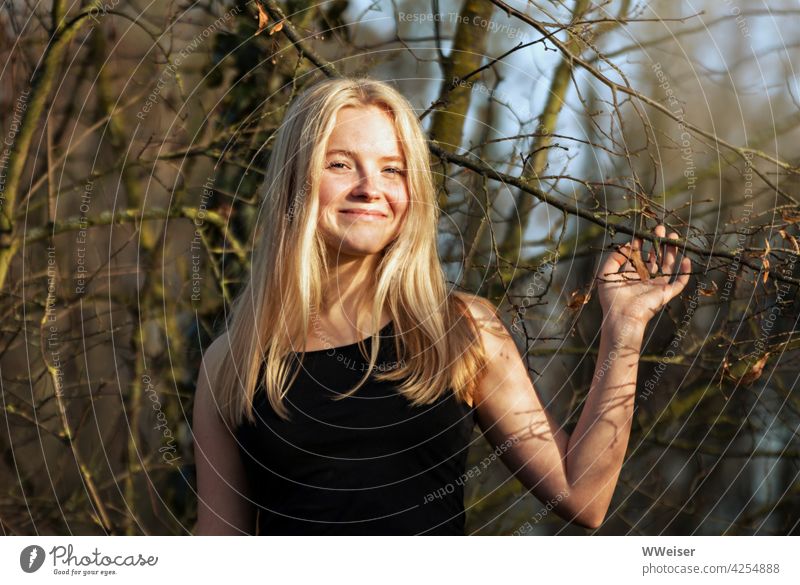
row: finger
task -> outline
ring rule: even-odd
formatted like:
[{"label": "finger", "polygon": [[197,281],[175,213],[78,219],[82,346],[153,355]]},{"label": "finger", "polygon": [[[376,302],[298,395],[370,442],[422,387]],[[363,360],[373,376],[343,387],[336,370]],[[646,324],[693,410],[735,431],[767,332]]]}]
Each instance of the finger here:
[{"label": "finger", "polygon": [[612,250],[602,263],[597,273],[596,278],[602,281],[614,281],[619,280],[618,274],[621,266],[627,261],[625,247],[614,245]]},{"label": "finger", "polygon": [[688,257],[684,257],[679,266],[679,270],[680,274],[670,286],[670,298],[673,298],[679,294],[685,287],[689,281],[692,263]]},{"label": "finger", "polygon": [[655,250],[655,246],[651,246],[650,250],[647,257],[647,268],[650,273],[654,275],[656,268],[657,264]]},{"label": "finger", "polygon": [[[662,271],[666,274],[672,274],[675,264],[677,250],[677,246],[673,245],[664,244],[662,254],[663,254]],[[679,237],[677,233],[671,232],[669,235],[669,239],[674,239]]]},{"label": "finger", "polygon": [[[657,244],[651,243],[650,251],[648,255],[648,269],[651,274],[655,274],[657,267],[658,260],[656,252],[658,248]],[[655,235],[659,237],[664,237],[666,229],[662,224],[658,224],[654,230]],[[661,256],[663,260],[663,252]]]},{"label": "finger", "polygon": [[616,265],[616,269],[615,271],[624,266],[629,260],[631,252],[631,246],[629,242],[625,244],[620,246],[615,246],[615,250],[611,254],[609,258],[609,262],[614,262]]},{"label": "finger", "polygon": [[608,260],[599,270],[595,278],[596,282],[593,284],[598,285],[608,283],[615,283],[622,279],[617,271],[618,265]]},{"label": "finger", "polygon": [[[663,243],[658,245],[653,245],[657,253],[656,256],[656,264],[663,267],[664,255],[664,247]],[[655,230],[657,236],[664,239],[666,232],[666,228],[663,224],[659,224]]]},{"label": "finger", "polygon": [[646,266],[648,271],[653,274],[656,268],[656,261],[655,246],[651,243],[649,251],[647,255],[646,262]]},{"label": "finger", "polygon": [[640,251],[638,249],[634,249],[631,254],[631,258],[630,262],[639,278],[641,281],[649,280],[651,276],[647,269],[645,262],[641,255]]},{"label": "finger", "polygon": [[644,259],[641,253],[643,246],[643,237],[634,235],[630,244],[630,255],[629,260],[625,266],[623,267],[624,271],[628,271],[637,272],[636,266],[634,263],[634,255],[639,257],[635,260],[642,266],[644,266]]}]

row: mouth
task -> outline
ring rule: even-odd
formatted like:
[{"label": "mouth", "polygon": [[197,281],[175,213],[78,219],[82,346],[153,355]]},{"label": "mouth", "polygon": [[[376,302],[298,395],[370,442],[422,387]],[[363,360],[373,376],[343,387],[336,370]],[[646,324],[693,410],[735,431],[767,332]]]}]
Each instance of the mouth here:
[{"label": "mouth", "polygon": [[356,217],[360,219],[370,220],[374,221],[388,218],[388,215],[382,212],[376,210],[354,209],[347,209],[345,210],[340,210],[340,213],[350,216]]}]

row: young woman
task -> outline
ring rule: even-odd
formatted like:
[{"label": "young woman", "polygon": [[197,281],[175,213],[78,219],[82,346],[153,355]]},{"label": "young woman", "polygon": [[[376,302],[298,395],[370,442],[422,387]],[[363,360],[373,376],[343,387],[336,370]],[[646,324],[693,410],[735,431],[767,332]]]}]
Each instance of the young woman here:
[{"label": "young woman", "polygon": [[[599,526],[607,513],[629,438],[639,354],[646,322],[688,283],[689,259],[680,264],[681,275],[671,285],[669,276],[640,279],[627,259],[642,247],[640,237],[610,255],[599,270],[597,291],[604,314],[597,370],[577,426],[570,436],[549,417],[534,389],[514,341],[489,301],[448,288],[436,254],[437,207],[425,137],[410,104],[388,84],[366,78],[321,81],[295,98],[276,137],[264,186],[263,233],[258,235],[249,280],[234,303],[225,332],[204,353],[193,414],[199,505],[196,534],[464,534],[463,485],[470,475],[464,467],[475,421],[509,470],[541,501],[555,503],[555,513],[589,529]],[[676,247],[664,246],[661,268],[667,276],[675,270]],[[648,268],[654,273],[657,261],[651,251]]]}]

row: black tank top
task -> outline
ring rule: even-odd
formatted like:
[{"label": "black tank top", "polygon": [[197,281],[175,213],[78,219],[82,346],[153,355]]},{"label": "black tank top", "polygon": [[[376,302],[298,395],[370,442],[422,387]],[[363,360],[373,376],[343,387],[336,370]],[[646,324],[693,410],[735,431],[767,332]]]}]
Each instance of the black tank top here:
[{"label": "black tank top", "polygon": [[[244,422],[236,431],[241,457],[258,511],[257,534],[306,535],[463,535],[465,518],[463,496],[466,460],[475,420],[475,408],[457,400],[451,389],[430,405],[415,406],[397,390],[397,382],[376,382],[373,374],[352,396],[334,401],[332,397],[352,389],[369,366],[356,344],[305,353],[301,366],[298,352],[292,358],[300,372],[283,401],[292,416],[288,423],[276,415],[265,396],[263,384],[258,385],[254,401],[255,423]],[[377,370],[397,367],[392,321],[382,329]],[[368,352],[371,344],[369,337],[365,342]]]}]

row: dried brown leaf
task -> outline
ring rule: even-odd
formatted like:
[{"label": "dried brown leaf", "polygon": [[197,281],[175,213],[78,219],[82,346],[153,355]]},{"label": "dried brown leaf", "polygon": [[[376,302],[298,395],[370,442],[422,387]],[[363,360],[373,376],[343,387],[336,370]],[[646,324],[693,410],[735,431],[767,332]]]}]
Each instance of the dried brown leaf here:
[{"label": "dried brown leaf", "polygon": [[702,296],[713,296],[717,293],[718,289],[716,282],[712,280],[711,283],[711,287],[705,287],[697,289],[698,294]]},{"label": "dried brown leaf", "polygon": [[753,363],[739,380],[740,383],[744,385],[749,385],[751,384],[760,378],[769,356],[769,351],[763,355],[763,356]]},{"label": "dried brown leaf", "polygon": [[634,267],[639,277],[643,281],[650,280],[650,274],[647,268],[641,255],[641,251],[637,249],[632,249],[630,256],[630,260]]},{"label": "dried brown leaf", "polygon": [[787,233],[785,229],[779,229],[779,234],[785,239],[791,243],[795,250],[795,254],[800,255],[800,246],[796,238],[792,235]]},{"label": "dried brown leaf", "polygon": [[580,290],[576,290],[571,293],[571,297],[569,302],[567,303],[567,307],[574,310],[585,304],[590,300],[591,296],[591,292],[585,293],[581,293]]},{"label": "dried brown leaf", "polygon": [[258,28],[255,34],[256,35],[260,34],[267,27],[269,20],[269,15],[265,10],[260,3],[256,2],[256,6],[258,11],[257,19],[258,17]]},{"label": "dried brown leaf", "polygon": [[795,208],[793,209],[784,208],[782,211],[782,217],[785,222],[793,224],[800,221],[800,209]]}]

